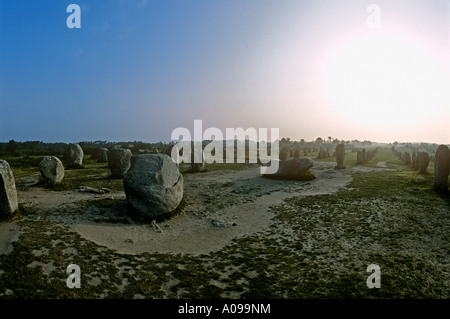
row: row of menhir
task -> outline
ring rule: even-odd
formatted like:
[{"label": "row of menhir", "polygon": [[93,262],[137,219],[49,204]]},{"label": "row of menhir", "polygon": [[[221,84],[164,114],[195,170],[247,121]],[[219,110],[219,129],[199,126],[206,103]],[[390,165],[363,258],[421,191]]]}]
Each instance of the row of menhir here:
[{"label": "row of menhir", "polygon": [[401,152],[393,148],[394,153],[408,165],[413,169],[418,171],[422,174],[426,174],[426,171],[430,162],[430,161],[434,161],[434,189],[440,192],[447,193],[448,191],[448,179],[450,171],[450,151],[447,145],[441,144],[437,149],[434,155],[430,155],[428,152],[422,151],[413,151],[411,155],[409,152]]}]

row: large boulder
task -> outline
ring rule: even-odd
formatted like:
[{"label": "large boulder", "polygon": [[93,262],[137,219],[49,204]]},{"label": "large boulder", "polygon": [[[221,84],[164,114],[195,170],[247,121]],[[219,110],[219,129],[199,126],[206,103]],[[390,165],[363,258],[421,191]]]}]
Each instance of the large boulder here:
[{"label": "large boulder", "polygon": [[419,170],[419,173],[423,174],[426,173],[427,168],[430,160],[429,155],[427,152],[418,152],[416,158],[415,164],[415,168]]},{"label": "large boulder", "polygon": [[316,163],[310,158],[299,158],[301,159],[283,160],[278,160],[278,171],[273,174],[263,174],[263,177],[278,179],[295,180],[307,180],[311,179],[312,175],[310,174],[309,169],[313,167]]},{"label": "large boulder", "polygon": [[335,151],[336,156],[336,160],[337,164],[335,168],[338,169],[343,169],[346,167],[342,164],[344,164],[345,150],[345,145],[341,143],[342,144],[337,145]]},{"label": "large boulder", "polygon": [[167,154],[148,154],[133,156],[131,162],[131,167],[125,175],[123,180],[125,193],[128,201],[142,219],[149,220],[160,215],[174,211],[180,203],[183,197],[183,177],[174,161]]},{"label": "large boulder", "polygon": [[448,180],[450,169],[450,151],[446,145],[440,145],[437,150],[435,154],[434,161],[435,173],[434,186],[437,191],[442,192],[448,192]]},{"label": "large boulder", "polygon": [[123,177],[127,172],[131,166],[131,162],[132,154],[130,150],[117,147],[114,147],[109,150],[107,154],[108,160],[108,165],[111,171],[111,176],[116,177]]},{"label": "large boulder", "polygon": [[54,156],[43,156],[40,160],[38,167],[41,174],[43,183],[47,185],[54,185],[61,182],[64,177],[64,167],[62,163],[58,157]]},{"label": "large boulder", "polygon": [[18,209],[17,193],[15,184],[15,180],[11,169],[8,163],[4,160],[0,160],[0,220],[8,219],[14,216]]},{"label": "large boulder", "polygon": [[84,153],[80,145],[76,143],[72,143],[74,144],[69,144],[64,154],[64,161],[67,169],[73,169],[82,168],[82,165]]},{"label": "large boulder", "polygon": [[98,152],[97,153],[97,162],[100,163],[107,163],[108,161],[108,149],[106,148],[99,148]]}]

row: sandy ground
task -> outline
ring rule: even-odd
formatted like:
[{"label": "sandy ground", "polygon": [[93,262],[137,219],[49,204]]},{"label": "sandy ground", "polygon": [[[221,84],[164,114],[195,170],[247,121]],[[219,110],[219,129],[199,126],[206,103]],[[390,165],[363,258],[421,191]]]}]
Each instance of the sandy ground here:
[{"label": "sandy ground", "polygon": [[[36,186],[18,190],[19,202],[37,209],[36,215],[30,218],[47,218],[67,225],[86,239],[124,254],[137,254],[145,252],[178,253],[187,253],[195,255],[219,250],[236,238],[263,230],[271,224],[273,216],[270,206],[279,204],[287,198],[297,196],[310,196],[333,193],[346,186],[352,179],[352,173],[376,170],[386,170],[380,162],[379,168],[353,167],[343,170],[334,170],[335,162],[317,162],[311,170],[318,177],[312,181],[303,182],[266,179],[261,177],[259,166],[241,170],[226,170],[184,175],[184,189],[187,205],[181,214],[167,221],[155,225],[137,224],[127,216],[124,201],[126,195],[122,192],[102,194],[83,193],[76,190],[53,192]],[[11,243],[19,237],[20,231],[15,223],[0,224],[0,254],[12,251]],[[113,201],[111,208],[107,209],[91,205],[95,200],[106,199]]]}]

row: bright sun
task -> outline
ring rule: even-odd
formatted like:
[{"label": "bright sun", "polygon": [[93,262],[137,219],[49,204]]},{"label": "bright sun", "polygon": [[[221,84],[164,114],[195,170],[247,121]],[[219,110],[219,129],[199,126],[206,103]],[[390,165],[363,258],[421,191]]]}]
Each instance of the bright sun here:
[{"label": "bright sun", "polygon": [[341,114],[353,120],[372,121],[389,126],[393,124],[408,125],[419,122],[436,115],[448,108],[449,96],[448,92],[449,80],[447,65],[422,44],[408,37],[393,33],[373,33],[358,36],[344,42],[330,52],[326,62],[323,66],[322,83],[325,99]]}]

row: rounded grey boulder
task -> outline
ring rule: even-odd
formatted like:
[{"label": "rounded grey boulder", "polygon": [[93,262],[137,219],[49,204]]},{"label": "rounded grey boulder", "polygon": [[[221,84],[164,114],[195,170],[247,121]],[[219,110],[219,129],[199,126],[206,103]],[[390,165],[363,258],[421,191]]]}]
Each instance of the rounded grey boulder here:
[{"label": "rounded grey boulder", "polygon": [[131,167],[124,177],[124,189],[128,201],[142,219],[148,220],[166,213],[170,213],[178,207],[183,197],[183,176],[179,171],[177,166],[171,158],[165,154],[146,154],[134,156],[131,161]]},{"label": "rounded grey boulder", "polygon": [[104,163],[108,162],[108,149],[106,148],[99,148],[98,152],[97,153],[97,162],[100,163]]},{"label": "rounded grey boulder", "polygon": [[55,156],[43,156],[40,160],[38,167],[42,177],[42,181],[47,185],[54,185],[61,182],[64,177],[64,168],[62,162]]},{"label": "rounded grey boulder", "polygon": [[109,150],[107,154],[108,160],[108,165],[111,170],[111,176],[116,177],[122,177],[126,174],[129,169],[131,165],[131,160],[132,154],[130,150],[121,148],[114,147]]},{"label": "rounded grey boulder", "polygon": [[74,144],[69,144],[64,154],[64,161],[67,169],[71,169],[82,168],[82,164],[84,153],[80,145],[76,143],[72,143]]},{"label": "rounded grey boulder", "polygon": [[15,180],[11,169],[9,163],[3,160],[0,160],[0,220],[8,219],[13,216],[17,212],[18,208],[17,193],[15,184]]}]

